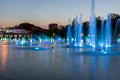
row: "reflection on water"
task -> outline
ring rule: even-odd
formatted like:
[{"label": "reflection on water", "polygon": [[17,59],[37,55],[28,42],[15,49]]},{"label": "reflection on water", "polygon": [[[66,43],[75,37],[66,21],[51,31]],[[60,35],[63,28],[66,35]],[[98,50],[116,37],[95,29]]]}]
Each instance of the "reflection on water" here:
[{"label": "reflection on water", "polygon": [[[84,55],[84,51],[88,51],[89,52],[85,54],[88,54],[94,52],[94,50],[89,49],[85,48],[76,49],[72,48],[55,48],[50,50],[44,51],[43,51],[20,49],[13,46],[5,45],[1,45],[0,50],[1,51],[0,56],[0,69],[2,69],[7,76],[11,76],[10,77],[15,79],[16,80],[112,80],[114,76],[116,79],[114,80],[119,80],[119,76],[117,79],[115,74],[112,75],[111,72],[112,70],[112,73],[119,73],[120,71],[117,70],[116,67],[120,68],[120,64],[115,64],[116,62],[119,63],[120,59],[120,57],[119,56],[105,55]],[[5,42],[2,44],[6,44]],[[2,73],[1,71],[0,74]],[[91,52],[89,51],[91,50]],[[112,65],[112,69],[111,67]]]},{"label": "reflection on water", "polygon": [[89,68],[90,80],[97,80],[95,78],[96,74],[95,76],[96,72],[96,60],[94,56],[91,57],[90,56],[88,60],[89,66],[88,70]]},{"label": "reflection on water", "polygon": [[110,69],[111,63],[111,57],[109,56],[105,56],[107,57],[100,56],[98,59],[98,63],[97,61],[98,65],[98,70],[100,71],[99,75],[100,73],[99,78],[101,78],[101,80],[106,80],[104,79],[108,80],[112,80],[110,78],[111,74],[110,76],[110,71],[111,67]]},{"label": "reflection on water", "polygon": [[[6,63],[8,54],[8,46],[6,45],[1,45],[1,50],[2,48],[1,52],[0,57],[1,55],[1,59],[2,65],[1,66],[3,67],[1,67],[3,71],[4,71],[6,67]],[[6,42],[3,42],[3,44],[6,44]]]},{"label": "reflection on water", "polygon": [[66,57],[67,67],[67,71],[69,71],[70,73],[71,69],[75,69],[72,71],[76,71],[74,72],[73,72],[76,77],[76,80],[79,80],[77,79],[82,80],[110,80],[110,71],[111,67],[110,69],[111,63],[111,56],[100,56],[92,55],[94,56],[82,55],[71,55],[71,51],[68,47],[66,50],[67,55]]}]

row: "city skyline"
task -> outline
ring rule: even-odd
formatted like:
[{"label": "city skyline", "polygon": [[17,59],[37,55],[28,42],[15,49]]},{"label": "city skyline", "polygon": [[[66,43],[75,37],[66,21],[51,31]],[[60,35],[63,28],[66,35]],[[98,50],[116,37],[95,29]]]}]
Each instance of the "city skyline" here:
[{"label": "city skyline", "polygon": [[[55,0],[21,0],[1,0],[0,3],[0,22],[0,26],[13,26],[21,24],[19,23],[28,22],[34,24],[43,28],[48,28],[48,24],[51,23],[57,23],[62,25],[66,25],[67,24],[69,19],[73,20],[74,17],[75,19],[75,16],[79,16],[81,13],[83,16],[83,21],[88,21],[90,17],[91,13],[91,0],[78,0],[72,1],[74,0],[59,0],[61,1]],[[95,12],[96,16],[101,16],[106,17],[108,13],[114,13],[118,14],[120,13],[119,8],[119,0],[101,0],[99,1],[95,0]]]}]

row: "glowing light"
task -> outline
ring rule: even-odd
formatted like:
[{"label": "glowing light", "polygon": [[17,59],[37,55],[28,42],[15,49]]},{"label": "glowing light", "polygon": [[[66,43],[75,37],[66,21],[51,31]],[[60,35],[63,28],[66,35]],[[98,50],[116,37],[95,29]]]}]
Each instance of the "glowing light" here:
[{"label": "glowing light", "polygon": [[40,37],[39,40],[40,44],[42,40],[41,39]]},{"label": "glowing light", "polygon": [[81,36],[84,36],[84,34],[81,34]]},{"label": "glowing light", "polygon": [[32,41],[34,40],[30,39],[30,43],[34,42]]},{"label": "glowing light", "polygon": [[82,47],[82,44],[79,44],[80,47]]},{"label": "glowing light", "polygon": [[[2,45],[2,55],[1,53],[2,61],[2,66],[1,66],[3,71],[4,71],[6,67],[6,63],[8,54],[8,47],[6,45]],[[3,42],[3,44],[6,44],[6,42]]]},{"label": "glowing light", "polygon": [[111,45],[107,45],[104,47],[111,47]]},{"label": "glowing light", "polygon": [[37,47],[34,49],[38,50],[40,48]]},{"label": "glowing light", "polygon": [[118,37],[117,42],[120,43],[120,38],[119,39]]},{"label": "glowing light", "polygon": [[103,47],[104,45],[105,44],[101,43],[100,46]]},{"label": "glowing light", "polygon": [[91,45],[94,49],[96,46],[92,44]]},{"label": "glowing light", "polygon": [[21,45],[25,44],[25,40],[26,39],[22,38]]},{"label": "glowing light", "polygon": [[74,38],[72,38],[72,41],[74,41]]},{"label": "glowing light", "polygon": [[84,42],[84,40],[81,40],[80,43],[83,44]]},{"label": "glowing light", "polygon": [[55,36],[54,32],[53,35],[54,36]]},{"label": "glowing light", "polygon": [[105,54],[108,52],[103,52]]},{"label": "glowing light", "polygon": [[18,41],[19,40],[15,39],[16,43],[16,45],[18,45]]}]

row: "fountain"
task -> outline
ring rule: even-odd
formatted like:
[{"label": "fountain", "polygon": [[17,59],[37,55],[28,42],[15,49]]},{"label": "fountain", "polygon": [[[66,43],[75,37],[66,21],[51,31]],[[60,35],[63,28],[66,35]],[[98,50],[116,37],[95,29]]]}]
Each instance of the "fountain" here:
[{"label": "fountain", "polygon": [[101,27],[101,34],[100,32],[101,36],[100,34],[101,38],[100,36],[100,42],[99,46],[103,47],[104,45],[104,33],[103,35],[104,31],[104,18],[102,16]]},{"label": "fountain", "polygon": [[120,28],[120,19],[118,19],[116,23],[114,35],[115,40],[116,39],[120,36],[119,34],[120,30],[119,32]]},{"label": "fountain", "polygon": [[78,29],[79,25],[78,21],[78,17],[76,16],[74,24],[74,46],[78,46],[79,44],[79,43],[78,36],[79,38]]},{"label": "fountain", "polygon": [[[68,46],[69,48],[73,41],[74,46],[71,47],[75,47],[82,47],[83,43],[82,37],[83,37],[82,23],[82,15],[80,15],[80,18],[78,22],[78,17],[76,16],[74,23],[74,30],[73,28],[74,33],[72,34],[71,28],[70,19],[69,21],[67,29],[67,48]],[[73,34],[73,38],[72,36]]]},{"label": "fountain", "polygon": [[79,34],[78,40],[80,41],[79,44],[80,47],[84,46],[83,45],[83,38],[82,40],[83,36],[83,28],[82,19],[82,15],[80,15],[79,24],[78,34]]},{"label": "fountain", "polygon": [[74,38],[75,42],[74,40],[74,46],[77,46],[82,47],[82,41],[83,43],[82,38],[83,34],[82,29],[82,15],[80,15],[79,23],[78,21],[78,17],[76,17],[74,27]]},{"label": "fountain", "polygon": [[90,41],[89,45],[93,47],[96,47],[96,29],[97,31],[96,26],[96,19],[94,5],[94,0],[92,0],[91,14],[90,22],[89,27],[89,35],[88,35],[90,39]]},{"label": "fountain", "polygon": [[89,31],[89,35],[88,35],[90,39],[90,41],[89,45],[93,47],[96,47],[96,18],[94,14],[93,18],[92,16],[90,20]]},{"label": "fountain", "polygon": [[110,47],[112,42],[111,39],[112,41],[112,36],[111,23],[111,14],[108,14],[105,27],[105,42],[104,40],[105,47]]},{"label": "fountain", "polygon": [[72,40],[72,36],[71,29],[70,19],[68,24],[67,31],[67,46],[69,46]]},{"label": "fountain", "polygon": [[21,43],[21,45],[24,45],[25,43],[25,38],[23,36]]},{"label": "fountain", "polygon": [[[96,26],[96,18],[94,8],[94,0],[92,0],[91,16],[90,20],[89,29],[89,36],[88,34],[89,38],[89,43],[88,44],[93,47],[96,47],[96,29],[97,31]],[[82,47],[83,46],[83,42],[82,38],[84,34],[83,33],[82,19],[82,15],[80,15],[80,18],[78,22],[78,17],[76,16],[74,24],[74,35],[73,33],[74,37],[74,46],[77,46]],[[67,45],[70,45],[71,31],[69,25],[70,27],[70,23],[69,21],[67,32]]]},{"label": "fountain", "polygon": [[[73,34],[71,33],[71,29],[70,20],[69,21],[67,31],[67,46],[71,44],[72,35],[71,37],[72,34],[73,35],[74,41],[72,42],[76,48],[76,46],[79,47],[86,47],[82,45],[86,44],[91,47],[93,48],[100,47],[106,47],[106,48],[111,46],[112,44],[112,36],[111,21],[111,14],[108,14],[106,21],[106,23],[104,22],[104,18],[102,17],[100,34],[100,38],[98,40],[97,32],[97,28],[96,21],[97,21],[96,19],[94,5],[94,0],[92,0],[91,13],[90,21],[89,25],[88,34],[88,39],[89,39],[88,41],[86,40],[87,43],[83,43],[83,40],[82,39],[84,34],[83,33],[82,19],[82,15],[80,15],[80,19],[78,21],[78,16],[76,16],[74,24],[74,28],[73,29],[74,33]],[[119,24],[120,20],[120,18],[118,21]],[[116,32],[115,33],[116,35]]]}]

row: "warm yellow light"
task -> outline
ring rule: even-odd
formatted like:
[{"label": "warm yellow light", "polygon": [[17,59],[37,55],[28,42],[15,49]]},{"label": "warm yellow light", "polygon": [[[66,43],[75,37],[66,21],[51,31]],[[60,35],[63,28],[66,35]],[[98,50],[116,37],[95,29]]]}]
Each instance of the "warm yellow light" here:
[{"label": "warm yellow light", "polygon": [[[8,54],[8,50],[7,45],[2,45],[2,55],[1,53],[2,59],[2,66],[1,66],[3,71],[4,71],[6,67],[6,63]],[[6,44],[6,42],[3,42],[3,44]]]}]

